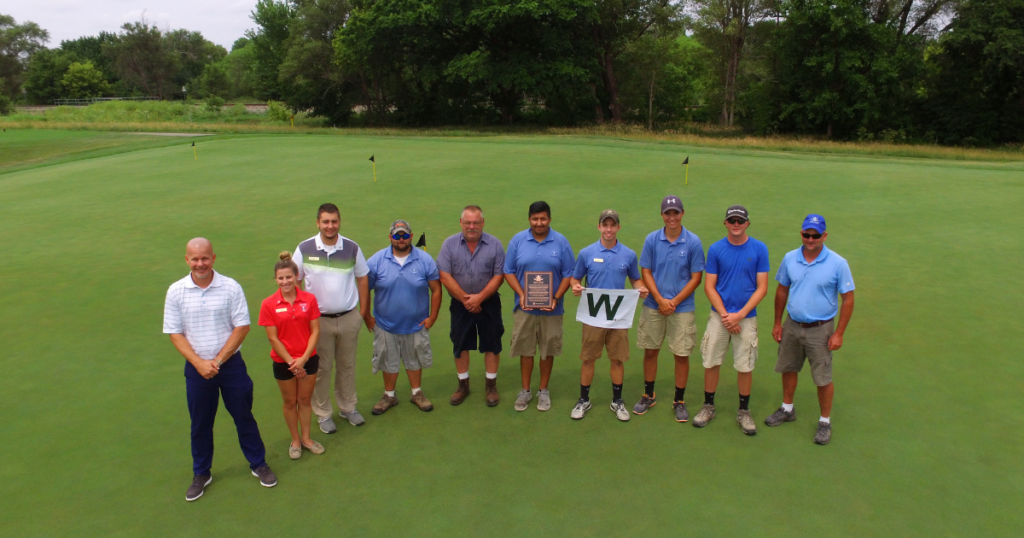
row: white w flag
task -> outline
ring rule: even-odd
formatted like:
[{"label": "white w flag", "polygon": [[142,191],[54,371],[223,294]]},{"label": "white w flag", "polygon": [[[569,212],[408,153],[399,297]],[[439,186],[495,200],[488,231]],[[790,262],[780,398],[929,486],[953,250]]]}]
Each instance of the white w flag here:
[{"label": "white w flag", "polygon": [[601,328],[626,329],[631,328],[640,292],[636,290],[619,289],[615,290],[607,289],[585,288],[578,306],[576,320],[591,326]]}]

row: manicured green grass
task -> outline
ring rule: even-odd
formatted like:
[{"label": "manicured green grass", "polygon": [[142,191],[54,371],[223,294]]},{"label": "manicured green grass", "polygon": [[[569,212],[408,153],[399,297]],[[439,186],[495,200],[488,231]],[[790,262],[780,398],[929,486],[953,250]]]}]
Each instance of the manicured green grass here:
[{"label": "manicured green grass", "polygon": [[[571,137],[419,138],[415,137],[245,136],[200,142],[197,162],[187,139],[161,141],[160,147],[0,174],[0,242],[7,253],[0,290],[7,303],[0,313],[5,389],[0,396],[0,529],[9,536],[380,536],[955,535],[1016,536],[1024,490],[1021,340],[1024,334],[1015,305],[1022,294],[1024,166],[1013,164],[786,155]],[[645,234],[659,227],[658,202],[668,192],[682,196],[687,209],[683,224],[709,244],[723,236],[724,208],[742,202],[752,212],[751,234],[767,242],[774,271],[785,252],[799,246],[799,222],[808,211],[828,217],[829,246],[849,260],[856,282],[856,313],[835,361],[836,395],[831,446],[812,444],[818,405],[806,371],[797,392],[798,421],[769,430],[762,422],[782,401],[770,331],[774,282],[761,308],[760,356],[751,400],[759,435],[746,438],[735,425],[736,385],[729,364],[722,371],[717,419],[701,431],[671,418],[671,357],[663,353],[658,384],[661,405],[623,425],[606,408],[611,393],[605,360],[598,364],[591,415],[578,423],[567,416],[578,396],[579,324],[566,315],[564,354],[555,361],[552,411],[515,413],[511,405],[519,385],[518,361],[505,354],[499,375],[500,407],[483,406],[483,358],[473,355],[473,395],[459,408],[446,403],[456,384],[448,337],[447,297],[432,337],[436,365],[424,373],[424,390],[436,405],[431,414],[409,405],[407,380],[399,378],[400,406],[380,417],[369,417],[383,383],[370,373],[368,332],[359,339],[359,406],[369,424],[330,436],[314,433],[328,453],[291,462],[264,331],[255,325],[242,350],[256,385],[255,410],[279,486],[264,490],[249,473],[225,410],[217,421],[213,484],[196,504],[182,500],[192,472],[181,360],[160,328],[166,286],[188,273],[182,254],[189,237],[210,237],[218,255],[216,268],[244,285],[254,323],[259,302],[275,290],[271,270],[277,254],[315,233],[315,208],[327,200],[342,206],[342,234],[359,242],[367,256],[386,245],[387,224],[401,217],[426,234],[431,255],[458,226],[459,209],[470,202],[484,206],[487,230],[505,242],[527,224],[526,206],[541,198],[553,206],[553,227],[567,236],[576,251],[598,239],[595,220],[602,209],[613,206],[624,218],[620,240],[639,252]],[[633,348],[624,387],[630,407],[642,391],[641,352]],[[693,413],[702,399],[702,368],[695,350],[687,394]],[[8,132],[2,150],[12,146],[79,134]],[[710,311],[702,288],[697,291],[698,336]],[[690,185],[683,187],[681,160],[690,155]],[[369,155],[376,154],[378,182],[373,183]],[[506,346],[513,326],[506,306]]]}]

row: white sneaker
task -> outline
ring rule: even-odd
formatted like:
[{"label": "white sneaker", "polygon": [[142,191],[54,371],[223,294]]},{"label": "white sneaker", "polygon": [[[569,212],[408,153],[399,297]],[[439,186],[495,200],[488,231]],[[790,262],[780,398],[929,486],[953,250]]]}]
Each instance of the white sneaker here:
[{"label": "white sneaker", "polygon": [[551,407],[551,403],[550,394],[547,389],[542,389],[538,391],[538,402],[537,407],[538,411],[548,411]]},{"label": "white sneaker", "polygon": [[574,408],[571,412],[570,417],[576,420],[582,419],[591,408],[592,406],[590,400],[585,400],[581,398],[577,403]]},{"label": "white sneaker", "polygon": [[610,408],[615,414],[618,420],[625,422],[630,420],[630,415],[624,404],[623,400],[617,400],[619,401],[614,401],[610,404]]},{"label": "white sneaker", "polygon": [[516,400],[514,404],[514,410],[521,412],[526,410],[530,401],[532,400],[532,392],[526,389],[524,389],[519,392]]}]

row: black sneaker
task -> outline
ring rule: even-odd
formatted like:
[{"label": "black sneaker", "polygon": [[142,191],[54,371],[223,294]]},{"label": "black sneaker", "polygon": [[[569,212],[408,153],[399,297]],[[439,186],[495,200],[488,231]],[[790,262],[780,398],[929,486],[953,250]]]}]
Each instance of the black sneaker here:
[{"label": "black sneaker", "polygon": [[277,483],[277,479],[275,475],[267,464],[263,464],[263,465],[252,471],[253,476],[257,476],[260,480],[261,485],[265,487],[274,487]]},{"label": "black sneaker", "polygon": [[212,474],[206,474],[204,475],[195,475],[191,484],[186,493],[186,501],[194,501],[201,497],[204,493],[204,488],[212,482]]},{"label": "black sneaker", "polygon": [[765,419],[765,425],[772,427],[777,426],[783,423],[793,421],[796,419],[795,412],[795,408],[791,411],[785,411],[785,409],[780,406],[774,413]]}]

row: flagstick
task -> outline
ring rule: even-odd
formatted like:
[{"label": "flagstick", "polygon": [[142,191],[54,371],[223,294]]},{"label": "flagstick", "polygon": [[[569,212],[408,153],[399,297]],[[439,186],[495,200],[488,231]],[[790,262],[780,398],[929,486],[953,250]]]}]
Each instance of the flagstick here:
[{"label": "flagstick", "polygon": [[197,151],[194,141],[192,145],[194,152],[194,160],[197,161]]},{"label": "flagstick", "polygon": [[373,166],[374,182],[378,182],[377,181],[375,166],[375,162],[373,162]]},{"label": "flagstick", "polygon": [[684,185],[688,185],[688,164],[687,162],[686,168]]}]

